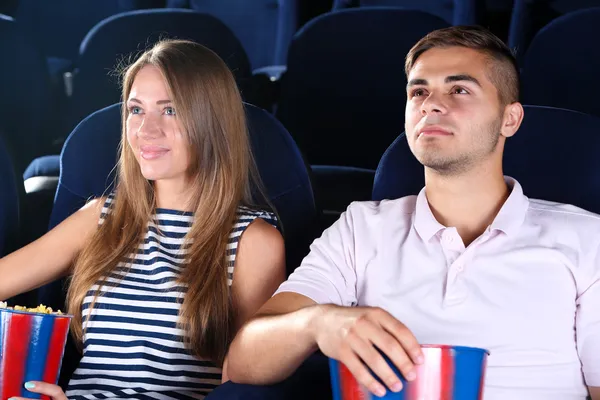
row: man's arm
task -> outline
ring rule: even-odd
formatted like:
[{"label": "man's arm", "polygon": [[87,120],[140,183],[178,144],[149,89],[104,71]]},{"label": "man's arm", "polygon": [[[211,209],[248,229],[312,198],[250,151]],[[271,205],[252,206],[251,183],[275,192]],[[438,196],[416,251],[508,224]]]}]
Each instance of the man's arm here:
[{"label": "man's arm", "polygon": [[583,374],[592,400],[600,400],[600,315],[597,310],[600,303],[600,231],[594,235],[588,235],[595,240],[586,242],[582,236],[582,243],[590,245],[591,251],[587,252],[581,257],[582,263],[577,276],[578,292],[575,323],[576,332],[577,350],[581,361]]},{"label": "man's arm", "polygon": [[367,217],[368,208],[354,203],[311,247],[311,252],[278,291],[238,333],[230,347],[228,357],[227,374],[232,381],[241,383],[262,384],[274,383],[289,377],[310,354],[319,349],[327,356],[342,362],[359,381],[375,394],[384,395],[385,389],[373,376],[365,364],[393,391],[398,391],[402,388],[401,382],[375,347],[386,353],[408,380],[412,379],[413,360],[418,363],[422,356],[420,347],[410,331],[388,313],[378,308],[350,307],[356,304],[356,250],[357,235],[369,235],[369,232],[355,233],[355,228],[369,230],[362,223]]},{"label": "man's arm", "polygon": [[344,307],[329,305],[318,305],[308,297],[295,293],[286,292],[275,295],[240,331],[231,345],[228,356],[228,375],[231,380],[238,383],[267,384],[278,382],[290,376],[310,354],[319,349],[327,356],[340,360],[361,383],[378,396],[384,395],[386,390],[368,370],[367,365],[379,376],[390,390],[397,392],[403,388],[401,382],[375,347],[387,354],[407,380],[415,379],[414,364],[423,362],[421,349],[416,339],[406,327],[386,312],[378,308]]},{"label": "man's arm", "polygon": [[[253,318],[237,335],[230,348],[224,374],[234,381],[261,384],[277,382],[291,375],[300,364],[317,348],[314,338],[310,336],[309,329],[315,313],[319,311],[317,304],[327,304],[350,305],[355,303],[354,260],[354,242],[352,212],[351,207],[311,245],[311,252],[283,285],[278,290],[278,294],[268,300]],[[232,371],[234,376],[228,376]]]},{"label": "man's arm", "polygon": [[311,324],[320,310],[314,301],[300,294],[287,292],[278,294],[268,301],[250,321],[237,334],[229,349],[227,374],[231,380],[242,383],[267,384],[278,382],[290,376],[310,354],[318,349],[311,330]]}]

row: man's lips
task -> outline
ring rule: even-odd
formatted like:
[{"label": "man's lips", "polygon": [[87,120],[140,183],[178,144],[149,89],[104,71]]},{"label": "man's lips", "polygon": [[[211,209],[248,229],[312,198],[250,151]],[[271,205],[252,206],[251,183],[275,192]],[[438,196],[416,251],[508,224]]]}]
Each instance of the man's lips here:
[{"label": "man's lips", "polygon": [[449,136],[453,134],[449,131],[443,128],[435,126],[432,126],[421,129],[419,132],[419,137],[424,136]]}]

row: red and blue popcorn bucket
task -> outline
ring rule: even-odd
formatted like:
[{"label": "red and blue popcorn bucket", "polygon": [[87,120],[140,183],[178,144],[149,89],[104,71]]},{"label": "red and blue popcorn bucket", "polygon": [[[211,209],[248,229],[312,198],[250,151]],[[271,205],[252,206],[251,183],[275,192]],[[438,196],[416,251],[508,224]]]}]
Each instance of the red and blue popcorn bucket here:
[{"label": "red and blue popcorn bucket", "polygon": [[29,381],[41,381],[53,384],[57,383],[64,353],[66,341],[68,335],[71,316],[62,314],[48,314],[5,309],[0,308],[0,400],[6,400],[14,396],[25,397],[35,399],[48,399],[50,398],[26,390],[23,385]]},{"label": "red and blue popcorn bucket", "polygon": [[417,379],[407,382],[388,358],[384,357],[393,370],[400,378],[404,389],[396,393],[386,388],[386,394],[381,398],[374,395],[356,381],[352,374],[343,364],[336,360],[330,359],[330,368],[333,396],[333,400],[367,400],[376,399],[399,400],[479,400],[483,399],[483,390],[488,353],[485,349],[469,347],[442,345],[421,345],[425,360],[423,364],[416,366]]}]

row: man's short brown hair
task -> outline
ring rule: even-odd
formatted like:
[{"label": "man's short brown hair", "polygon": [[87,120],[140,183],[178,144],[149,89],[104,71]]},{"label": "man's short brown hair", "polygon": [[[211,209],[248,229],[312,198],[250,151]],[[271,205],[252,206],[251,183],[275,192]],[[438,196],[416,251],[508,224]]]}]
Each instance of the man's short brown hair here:
[{"label": "man's short brown hair", "polygon": [[408,78],[409,73],[414,66],[417,60],[424,52],[433,48],[464,47],[479,51],[486,54],[490,59],[488,77],[498,91],[500,101],[504,105],[519,101],[520,78],[516,59],[511,51],[502,40],[484,28],[475,26],[455,26],[433,31],[425,36],[414,45],[407,55],[405,65],[405,72]]}]

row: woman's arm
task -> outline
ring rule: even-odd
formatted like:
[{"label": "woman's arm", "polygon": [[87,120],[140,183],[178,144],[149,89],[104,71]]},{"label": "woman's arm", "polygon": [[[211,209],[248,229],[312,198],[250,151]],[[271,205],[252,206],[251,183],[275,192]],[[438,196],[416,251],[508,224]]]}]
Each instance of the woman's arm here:
[{"label": "woman's arm", "polygon": [[[279,231],[262,219],[258,218],[248,226],[240,239],[236,256],[232,287],[232,297],[235,314],[236,331],[269,299],[285,279],[286,270],[285,265],[285,251],[283,238]],[[223,368],[223,382],[228,380],[226,372],[227,361],[226,359]]]},{"label": "woman's arm", "polygon": [[97,228],[100,215],[105,199],[101,198],[90,202],[40,238],[26,246],[0,259],[0,301],[37,288],[68,274],[74,259]]}]

